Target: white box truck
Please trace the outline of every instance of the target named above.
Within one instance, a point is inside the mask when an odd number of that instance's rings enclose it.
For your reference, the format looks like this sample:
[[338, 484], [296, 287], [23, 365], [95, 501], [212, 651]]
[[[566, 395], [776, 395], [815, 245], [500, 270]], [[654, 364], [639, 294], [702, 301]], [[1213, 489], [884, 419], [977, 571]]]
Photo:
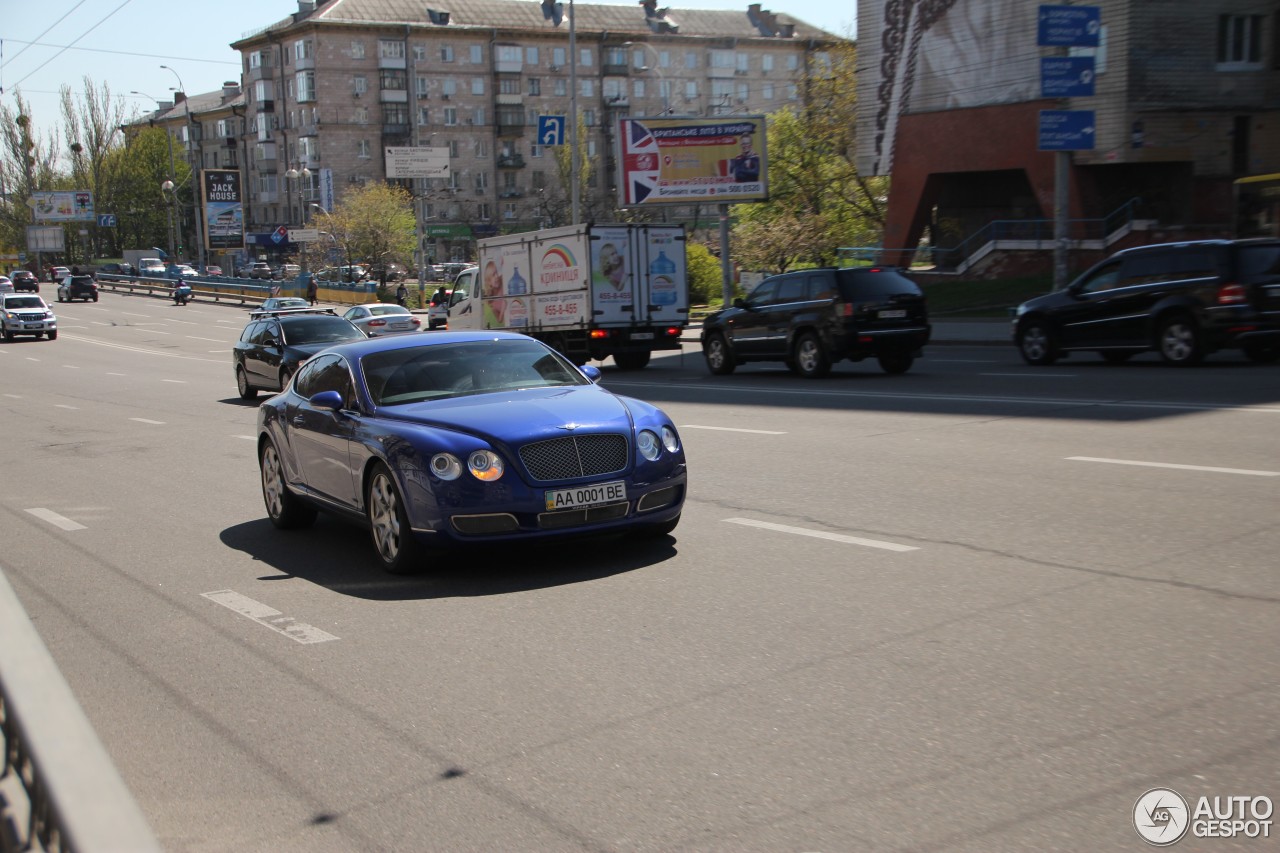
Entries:
[[646, 367], [654, 350], [678, 350], [689, 312], [684, 226], [631, 224], [613, 225], [588, 224], [493, 237], [478, 241], [479, 264], [459, 272], [450, 301], [448, 325], [450, 329], [499, 329], [524, 333], [546, 342], [579, 364], [612, 356], [619, 369], [632, 370]]

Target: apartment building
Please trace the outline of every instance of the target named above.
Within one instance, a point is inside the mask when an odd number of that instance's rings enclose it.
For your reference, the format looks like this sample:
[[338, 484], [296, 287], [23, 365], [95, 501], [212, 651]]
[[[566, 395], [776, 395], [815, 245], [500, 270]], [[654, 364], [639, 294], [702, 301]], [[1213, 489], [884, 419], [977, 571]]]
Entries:
[[[594, 169], [581, 189], [584, 214], [613, 215], [613, 120], [624, 115], [703, 115], [764, 113], [800, 103], [804, 77], [839, 37], [752, 3], [737, 12], [660, 8], [651, 0], [629, 7], [574, 3], [575, 55], [570, 55], [568, 9], [531, 0], [478, 0], [439, 9], [406, 0], [300, 0], [297, 12], [230, 45], [242, 55], [242, 80], [216, 93], [187, 97], [148, 119], [169, 127], [183, 153], [196, 151], [204, 168], [240, 167], [244, 175], [249, 244], [274, 249], [267, 241], [278, 226], [308, 223], [317, 215], [312, 204], [330, 210], [349, 186], [386, 179], [386, 147], [427, 146], [448, 149], [451, 178], [400, 181], [414, 193], [423, 225], [425, 255], [439, 260], [468, 255], [475, 238], [567, 222], [568, 198], [552, 150], [534, 138], [539, 115], [569, 115], [571, 79], [577, 82], [576, 104], [585, 130], [579, 142], [581, 155]], [[693, 215], [686, 207], [666, 211], [672, 218]]]
[[[1016, 0], [961, 0], [917, 6], [919, 15], [895, 0], [871, 0], [859, 4], [858, 167], [863, 175], [892, 175], [885, 247], [915, 247], [927, 229], [937, 245], [954, 245], [994, 220], [1052, 219], [1055, 193], [1054, 152], [1039, 149], [1038, 120], [1041, 109], [1093, 111], [1093, 148], [1070, 152], [1070, 219], [1079, 221], [1103, 219], [1134, 198], [1141, 217], [1156, 223], [1206, 231], [1232, 223], [1232, 184], [1239, 177], [1280, 171], [1280, 13], [1276, 3], [1253, 0], [1094, 0], [1100, 25], [1097, 47], [1039, 47], [1039, 4]], [[1041, 58], [1092, 56], [1094, 93], [1086, 97], [1046, 98], [1041, 95]]]

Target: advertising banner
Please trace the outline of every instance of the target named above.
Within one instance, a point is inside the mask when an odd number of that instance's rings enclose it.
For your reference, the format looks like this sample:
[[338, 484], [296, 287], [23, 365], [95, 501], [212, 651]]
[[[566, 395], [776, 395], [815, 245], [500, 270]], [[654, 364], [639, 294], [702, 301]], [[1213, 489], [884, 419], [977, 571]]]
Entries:
[[241, 249], [245, 248], [243, 202], [240, 174], [238, 170], [218, 170], [206, 169], [201, 171], [202, 204], [206, 225], [206, 249], [214, 250]]
[[87, 191], [62, 191], [58, 192], [32, 192], [29, 202], [35, 213], [35, 217], [38, 221], [57, 222], [77, 221], [95, 222], [96, 218], [92, 193]]
[[767, 166], [765, 116], [702, 117], [624, 118], [617, 121], [617, 157], [620, 186], [617, 191], [623, 207], [673, 203], [731, 203], [767, 200]]

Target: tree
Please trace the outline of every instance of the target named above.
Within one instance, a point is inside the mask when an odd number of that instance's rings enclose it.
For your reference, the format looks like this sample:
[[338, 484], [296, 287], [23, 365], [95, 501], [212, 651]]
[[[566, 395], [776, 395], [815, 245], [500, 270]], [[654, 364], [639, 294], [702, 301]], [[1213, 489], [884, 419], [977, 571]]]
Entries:
[[36, 137], [30, 106], [17, 91], [14, 96], [14, 108], [0, 105], [0, 247], [24, 248], [26, 244], [26, 227], [33, 224], [32, 208], [27, 204], [33, 193], [39, 190], [53, 188], [57, 172], [57, 133], [51, 131], [44, 141]]
[[326, 221], [337, 243], [343, 246], [349, 262], [361, 261], [375, 265], [381, 265], [393, 261], [408, 265], [412, 264], [416, 241], [415, 222], [411, 196], [405, 188], [380, 182], [372, 182], [347, 191]]
[[689, 239], [686, 243], [686, 272], [688, 281], [690, 302], [694, 304], [708, 304], [723, 295], [722, 272], [720, 260], [716, 258], [707, 246]]
[[854, 81], [856, 49], [852, 43], [832, 46], [826, 53], [830, 63], [821, 65], [819, 53], [804, 80], [802, 107], [770, 114], [768, 128], [769, 203], [738, 205], [738, 224], [734, 232], [735, 259], [747, 266], [777, 273], [797, 264], [826, 265], [836, 263], [839, 247], [877, 244], [883, 229], [887, 179], [863, 179], [854, 167], [856, 95]]
[[[115, 212], [117, 208], [115, 197], [119, 188], [119, 175], [117, 171], [122, 165], [122, 158], [110, 156], [121, 146], [116, 140], [124, 117], [123, 107], [112, 100], [109, 86], [105, 83], [96, 90], [90, 77], [84, 77], [84, 92], [77, 100], [69, 87], [61, 88], [61, 109], [71, 163], [71, 189], [92, 191], [96, 212]], [[96, 222], [88, 224], [87, 230], [96, 237], [101, 237]], [[112, 251], [112, 256], [118, 256], [118, 251]]]

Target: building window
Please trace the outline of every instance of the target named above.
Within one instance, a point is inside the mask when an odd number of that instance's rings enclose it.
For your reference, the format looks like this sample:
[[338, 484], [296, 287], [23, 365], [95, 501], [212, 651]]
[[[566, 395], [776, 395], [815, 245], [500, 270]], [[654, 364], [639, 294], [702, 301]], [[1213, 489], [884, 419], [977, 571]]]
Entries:
[[531, 96], [541, 96], [541, 82], [540, 78], [528, 78], [528, 94]]
[[354, 119], [357, 124], [368, 124], [369, 120], [369, 107], [357, 107], [354, 112]]
[[424, 76], [417, 76], [415, 80], [416, 90], [417, 97], [429, 97], [429, 78]]
[[391, 103], [389, 104], [384, 104], [382, 109], [383, 115], [383, 124], [389, 126], [404, 126], [409, 124], [409, 114], [407, 104], [399, 104]]
[[487, 190], [489, 183], [489, 173], [486, 171], [479, 171], [474, 176], [474, 185], [476, 190]]
[[531, 158], [541, 158], [543, 147], [535, 143], [530, 143], [530, 154]]
[[526, 64], [536, 67], [539, 61], [539, 50], [537, 46], [533, 46], [525, 48], [525, 60]]
[[763, 72], [768, 72], [773, 70], [774, 64], [774, 56], [771, 54], [767, 54], [761, 57], [761, 68]]
[[584, 124], [589, 127], [595, 126], [597, 124], [596, 117], [596, 111], [593, 109], [584, 109], [582, 111]]
[[795, 54], [788, 54], [786, 60], [787, 70], [792, 71], [798, 70], [799, 64], [799, 57]]
[[430, 123], [429, 112], [429, 108], [425, 107], [419, 107], [417, 111], [417, 121], [418, 125], [427, 125]]
[[472, 78], [471, 89], [471, 94], [474, 95], [481, 96], [485, 94], [485, 82], [483, 78], [477, 78]]
[[297, 96], [297, 102], [307, 102], [316, 100], [315, 87], [315, 72], [310, 70], [297, 72], [296, 76]]
[[579, 80], [580, 86], [580, 96], [590, 98], [594, 96], [594, 81], [589, 78]]
[[563, 78], [555, 78], [553, 85], [555, 95], [562, 97], [567, 95], [567, 81]]
[[405, 42], [397, 40], [379, 40], [379, 58], [396, 59], [403, 59], [405, 56]]
[[427, 49], [425, 45], [417, 44], [412, 47], [414, 62], [421, 62], [426, 61], [427, 53]]
[[774, 84], [766, 82], [762, 84], [761, 91], [761, 96], [764, 101], [772, 101], [774, 98]]
[[736, 54], [736, 71], [745, 74], [750, 70], [750, 56], [746, 53], [740, 52]]
[[365, 47], [363, 42], [355, 41], [351, 41], [350, 54], [352, 59], [365, 59]]
[[474, 142], [474, 156], [478, 159], [488, 159], [488, 148], [486, 140], [481, 139]]
[[255, 102], [260, 103], [273, 100], [273, 89], [271, 81], [263, 80], [255, 81], [254, 92], [254, 98]]
[[477, 44], [469, 46], [469, 51], [470, 63], [479, 65], [483, 63], [482, 46]]
[[371, 157], [370, 148], [370, 142], [366, 139], [362, 139], [357, 141], [357, 157], [363, 159], [368, 159]]
[[486, 123], [486, 112], [485, 107], [482, 106], [474, 107], [472, 123], [477, 126], [484, 126]]
[[[447, 146], [449, 150], [449, 158], [457, 158], [459, 155], [459, 144], [458, 140], [450, 140]], [[457, 187], [456, 179], [458, 173], [450, 171], [453, 178], [453, 185]]]
[[380, 89], [385, 90], [405, 90], [407, 87], [407, 72], [403, 69], [381, 69], [379, 72], [380, 84]]
[[591, 49], [587, 48], [580, 49], [579, 67], [593, 67], [593, 54]]
[[546, 188], [546, 174], [540, 170], [536, 172], [533, 172], [531, 177], [532, 187], [536, 190], [541, 190]]
[[685, 98], [688, 100], [693, 100], [698, 98], [698, 92], [697, 81], [685, 81]]
[[566, 63], [566, 52], [565, 48], [556, 47], [552, 49], [552, 65], [558, 68], [563, 67]]
[[309, 38], [294, 42], [294, 50], [295, 58], [299, 60], [304, 60], [312, 58], [312, 42]]
[[357, 76], [353, 77], [353, 93], [358, 96], [365, 94], [367, 91], [367, 78], [361, 74]]
[[446, 78], [442, 81], [441, 88], [442, 95], [451, 96], [456, 95], [457, 89], [456, 81], [452, 78]]
[[608, 47], [604, 49], [604, 64], [612, 66], [625, 66], [627, 63], [627, 49], [624, 47]]
[[452, 107], [444, 108], [444, 122], [445, 126], [455, 126], [458, 124], [457, 117], [457, 109]]
[[479, 203], [477, 206], [477, 216], [480, 221], [489, 221], [491, 218], [491, 208], [489, 203]]
[[498, 45], [496, 49], [496, 62], [503, 64], [510, 64], [519, 65], [523, 63], [524, 57], [524, 52], [521, 47], [512, 45]]
[[645, 95], [645, 81], [641, 79], [635, 79], [633, 82], [633, 96], [637, 98], [643, 98]]
[[454, 61], [454, 49], [452, 45], [440, 45], [440, 58], [442, 62], [450, 63]]
[[685, 53], [685, 69], [694, 69], [698, 68], [698, 56], [696, 52], [690, 51]]
[[508, 202], [503, 204], [503, 218], [506, 220], [514, 220], [516, 217], [516, 204], [512, 202]]
[[513, 105], [500, 105], [496, 107], [496, 118], [498, 125], [507, 127], [524, 125], [524, 113], [521, 107]]
[[1220, 15], [1218, 21], [1217, 70], [1255, 70], [1262, 68], [1262, 38], [1264, 17], [1260, 15]]
[[713, 69], [731, 69], [736, 68], [735, 52], [728, 50], [711, 50], [709, 53], [709, 67]]

